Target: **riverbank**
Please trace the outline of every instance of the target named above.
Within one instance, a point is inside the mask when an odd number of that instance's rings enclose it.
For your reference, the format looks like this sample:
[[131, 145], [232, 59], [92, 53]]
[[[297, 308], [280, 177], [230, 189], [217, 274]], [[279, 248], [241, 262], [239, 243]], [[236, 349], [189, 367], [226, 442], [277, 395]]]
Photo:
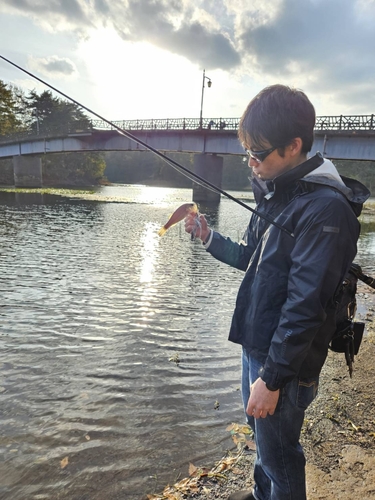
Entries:
[[[375, 391], [374, 383], [375, 373], [375, 291], [363, 284], [359, 284], [358, 303], [362, 314], [357, 314], [357, 320], [365, 320], [367, 334], [363, 341], [358, 355], [355, 360], [353, 378], [350, 379], [343, 355], [330, 352], [322, 372], [318, 396], [307, 412], [301, 439], [305, 452], [307, 461], [306, 469], [308, 500], [337, 500], [348, 498], [355, 490], [355, 496], [363, 500], [375, 499], [375, 415], [374, 411]], [[234, 450], [212, 468], [206, 469], [200, 464], [190, 465], [190, 476], [172, 486], [167, 486], [163, 492], [147, 495], [148, 500], [226, 500], [231, 492], [252, 487], [252, 467], [255, 453], [250, 449], [244, 451], [240, 442], [241, 451]], [[253, 446], [246, 433], [241, 440], [247, 439], [251, 449]], [[240, 434], [234, 433], [235, 439], [239, 439]]]

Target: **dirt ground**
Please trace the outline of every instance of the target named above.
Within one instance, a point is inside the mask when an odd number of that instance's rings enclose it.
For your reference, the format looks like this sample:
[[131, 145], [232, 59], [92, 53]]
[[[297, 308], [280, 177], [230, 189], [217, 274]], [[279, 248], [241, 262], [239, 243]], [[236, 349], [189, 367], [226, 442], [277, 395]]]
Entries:
[[355, 491], [355, 497], [362, 500], [375, 499], [375, 384], [375, 292], [364, 285], [360, 285], [359, 302], [365, 305], [366, 312], [363, 318], [356, 318], [365, 320], [367, 334], [363, 341], [358, 355], [355, 360], [353, 378], [349, 378], [343, 357], [336, 353], [330, 353], [321, 380], [320, 394], [306, 414], [307, 419], [302, 440], [307, 459], [307, 483], [309, 500], [353, 498]]
[[[375, 499], [375, 331], [375, 291], [361, 283], [359, 287], [358, 301], [361, 310], [366, 311], [361, 315], [357, 315], [356, 320], [365, 320], [367, 333], [362, 343], [359, 354], [355, 358], [353, 378], [350, 379], [343, 354], [330, 352], [321, 376], [318, 396], [307, 412], [301, 440], [304, 448], [307, 461], [306, 471], [308, 500], [339, 500], [349, 498], [364, 500]], [[226, 500], [231, 492], [243, 489], [252, 489], [252, 465], [255, 452], [251, 450], [243, 451], [242, 445], [242, 452], [230, 454], [209, 470], [204, 468], [189, 471], [191, 475], [175, 485], [168, 487], [158, 495], [148, 495], [149, 500]], [[252, 448], [249, 436], [240, 434], [248, 443]]]

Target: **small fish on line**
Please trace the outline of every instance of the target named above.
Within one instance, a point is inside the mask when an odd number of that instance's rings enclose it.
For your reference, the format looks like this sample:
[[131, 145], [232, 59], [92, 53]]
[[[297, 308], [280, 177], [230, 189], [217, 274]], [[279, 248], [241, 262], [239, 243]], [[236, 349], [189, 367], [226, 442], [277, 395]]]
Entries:
[[189, 213], [193, 213], [198, 215], [198, 208], [195, 202], [186, 203], [177, 208], [174, 212], [170, 217], [166, 224], [158, 231], [158, 236], [163, 236], [167, 230], [171, 227], [184, 219]]

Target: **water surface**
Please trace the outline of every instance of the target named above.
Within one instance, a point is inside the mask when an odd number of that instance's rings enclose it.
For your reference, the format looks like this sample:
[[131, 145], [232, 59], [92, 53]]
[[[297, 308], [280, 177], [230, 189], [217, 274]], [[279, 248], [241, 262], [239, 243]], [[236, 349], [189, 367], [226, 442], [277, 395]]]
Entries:
[[[179, 204], [191, 200], [191, 191], [139, 186], [100, 187], [94, 195], [65, 198], [36, 193], [28, 195], [0, 193], [0, 274], [1, 300], [0, 420], [0, 498], [9, 500], [60, 499], [68, 500], [139, 499], [186, 475], [189, 462], [210, 465], [233, 445], [225, 428], [229, 423], [243, 421], [239, 390], [240, 368], [240, 347], [227, 342], [227, 334], [242, 273], [216, 261], [206, 253], [198, 241], [192, 242], [180, 226], [175, 226], [161, 239], [156, 232]], [[218, 207], [202, 207], [212, 226], [238, 242], [251, 214], [224, 198]], [[360, 241], [358, 261], [369, 274], [374, 270], [372, 258], [375, 242], [372, 216], [363, 218], [364, 233]], [[233, 193], [252, 204], [251, 193]]]

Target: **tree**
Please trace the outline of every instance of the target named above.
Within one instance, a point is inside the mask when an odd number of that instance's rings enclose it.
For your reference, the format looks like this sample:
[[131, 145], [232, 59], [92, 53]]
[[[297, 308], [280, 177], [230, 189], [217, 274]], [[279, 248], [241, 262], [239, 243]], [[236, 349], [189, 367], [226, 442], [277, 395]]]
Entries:
[[[77, 105], [53, 96], [50, 90], [45, 91], [38, 95], [34, 89], [25, 99], [27, 109], [31, 117], [30, 129], [38, 134], [65, 134], [69, 132], [80, 130], [86, 130], [91, 128], [91, 122]], [[98, 153], [64, 153], [51, 156], [45, 156], [43, 160], [43, 181], [45, 185], [63, 186], [90, 185], [97, 184], [102, 179], [106, 164], [102, 155]]]
[[53, 96], [51, 91], [45, 91], [39, 95], [33, 89], [25, 99], [27, 108], [32, 118], [30, 126], [33, 131], [39, 134], [50, 133], [65, 133], [79, 129], [87, 129], [91, 128], [91, 122], [76, 104], [68, 102]]
[[[105, 174], [109, 181], [116, 183], [140, 183], [150, 185], [181, 187], [182, 188], [191, 188], [192, 184], [192, 180], [188, 178], [163, 160], [152, 153], [145, 151], [137, 152], [111, 152], [105, 153], [107, 167]], [[243, 160], [243, 156], [229, 155], [231, 156], [224, 156], [223, 175], [222, 185], [223, 189], [247, 189], [251, 186], [248, 178], [251, 174], [249, 167]], [[194, 171], [194, 155], [189, 153], [166, 153], [169, 157], [180, 163], [191, 171]]]
[[247, 158], [244, 162], [244, 156], [232, 155], [224, 155], [223, 176], [222, 185], [224, 189], [235, 189], [241, 190], [250, 188], [250, 182], [249, 177], [251, 177], [251, 170], [248, 165]]
[[0, 79], [0, 135], [5, 135], [20, 131], [22, 123], [17, 116], [18, 109], [17, 104], [15, 97], [11, 88], [2, 81]]
[[[190, 188], [193, 182], [153, 153], [146, 151], [130, 151], [128, 152], [111, 152], [105, 153], [107, 167], [105, 174], [109, 181], [117, 183], [144, 184], [162, 186], [185, 187]], [[167, 153], [171, 158], [180, 163], [189, 170], [193, 170], [193, 155], [185, 153]]]
[[47, 155], [43, 158], [43, 181], [44, 185], [56, 186], [85, 186], [98, 184], [103, 177], [106, 166], [102, 153], [61, 153], [63, 154]]
[[375, 185], [375, 161], [365, 160], [334, 160], [333, 162], [338, 170], [340, 175], [357, 179], [368, 187], [371, 192], [372, 190], [372, 186]]

